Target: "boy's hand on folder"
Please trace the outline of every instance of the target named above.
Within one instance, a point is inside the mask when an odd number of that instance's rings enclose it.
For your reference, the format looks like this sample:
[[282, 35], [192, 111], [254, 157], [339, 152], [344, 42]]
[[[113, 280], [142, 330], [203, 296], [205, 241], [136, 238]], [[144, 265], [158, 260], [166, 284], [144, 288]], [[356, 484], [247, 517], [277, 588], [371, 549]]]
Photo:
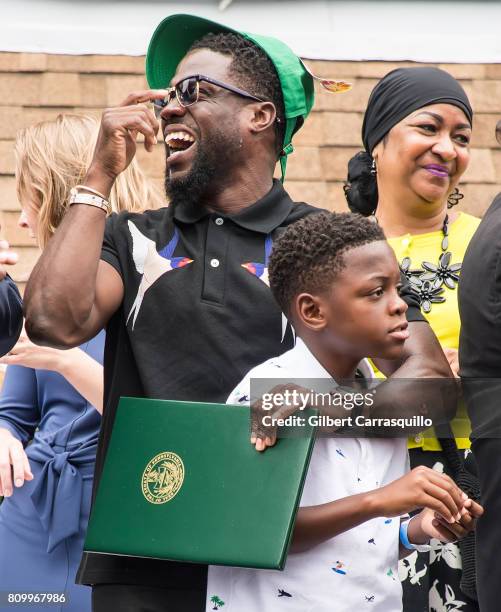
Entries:
[[401, 516], [407, 513], [420, 508], [428, 508], [442, 517], [446, 524], [452, 524], [460, 521], [462, 516], [461, 512], [468, 498], [449, 476], [424, 466], [418, 466], [399, 479], [373, 492], [376, 502], [378, 516]]
[[[301, 415], [304, 410], [310, 408], [320, 408], [323, 414], [327, 414], [332, 417], [345, 418], [349, 413], [341, 406], [316, 406], [313, 401], [304, 399], [315, 397], [315, 392], [293, 383], [278, 384], [265, 394], [273, 399], [273, 407], [265, 406], [262, 398], [253, 403], [251, 407], [251, 444], [255, 445], [256, 451], [263, 451], [272, 446], [276, 443], [278, 425], [263, 425], [263, 417], [270, 417], [275, 422], [296, 414]], [[338, 387], [335, 392], [340, 392]]]
[[[263, 423], [263, 416], [270, 416], [276, 419], [284, 419], [301, 410], [301, 405], [299, 401], [296, 402], [292, 401], [288, 404], [280, 405], [276, 402], [271, 409], [265, 408], [263, 399], [258, 399], [251, 407], [251, 444], [255, 445], [256, 451], [263, 451], [276, 443], [276, 438], [277, 426], [271, 426], [266, 427]], [[277, 385], [270, 390], [268, 395], [278, 398], [285, 396], [287, 392], [298, 391], [308, 392], [307, 390], [292, 384], [284, 384], [282, 385]]]

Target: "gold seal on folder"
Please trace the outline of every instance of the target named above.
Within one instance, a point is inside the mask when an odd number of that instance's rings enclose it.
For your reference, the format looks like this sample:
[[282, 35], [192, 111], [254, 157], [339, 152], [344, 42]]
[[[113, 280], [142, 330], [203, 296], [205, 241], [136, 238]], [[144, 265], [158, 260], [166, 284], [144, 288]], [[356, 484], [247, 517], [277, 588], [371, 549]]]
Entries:
[[172, 452], [163, 452], [151, 459], [143, 473], [142, 480], [142, 492], [147, 501], [153, 504], [163, 504], [169, 501], [178, 493], [182, 486], [185, 472], [183, 463], [180, 457], [176, 454]]

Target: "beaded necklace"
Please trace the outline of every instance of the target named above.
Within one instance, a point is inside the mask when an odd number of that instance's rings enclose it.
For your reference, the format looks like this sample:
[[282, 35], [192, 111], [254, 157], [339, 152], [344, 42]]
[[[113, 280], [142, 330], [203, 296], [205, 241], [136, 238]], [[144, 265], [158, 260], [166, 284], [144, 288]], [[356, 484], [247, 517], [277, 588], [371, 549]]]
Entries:
[[446, 214], [443, 224], [442, 229], [443, 238], [441, 244], [442, 251], [437, 264], [423, 261], [420, 269], [411, 269], [412, 263], [410, 257], [405, 257], [401, 262], [400, 267], [403, 273], [409, 281], [411, 290], [418, 297], [422, 310], [426, 313], [430, 312], [433, 304], [443, 303], [447, 299], [442, 295], [444, 292], [444, 285], [452, 290], [456, 289], [462, 264], [462, 263], [451, 264], [452, 254], [448, 249], [449, 223], [449, 218]]

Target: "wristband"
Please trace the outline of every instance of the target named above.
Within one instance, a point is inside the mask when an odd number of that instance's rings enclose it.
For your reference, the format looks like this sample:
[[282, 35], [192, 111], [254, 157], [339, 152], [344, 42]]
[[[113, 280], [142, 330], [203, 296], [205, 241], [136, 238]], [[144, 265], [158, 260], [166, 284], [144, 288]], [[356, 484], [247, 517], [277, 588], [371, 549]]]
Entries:
[[105, 200], [109, 200], [102, 193], [98, 191], [93, 188], [80, 184], [79, 184], [74, 187], [74, 189], [78, 191], [82, 189], [93, 194], [98, 196]]
[[83, 204], [93, 206], [98, 208], [102, 210], [107, 214], [111, 214], [111, 206], [108, 200], [95, 195], [80, 192], [73, 188], [70, 192], [70, 196], [69, 205], [71, 206], [75, 204]]
[[406, 549], [411, 550], [415, 550], [419, 552], [427, 552], [431, 550], [431, 546], [428, 544], [423, 544], [419, 545], [410, 542], [408, 538], [408, 527], [411, 519], [408, 519], [400, 523], [400, 542]]

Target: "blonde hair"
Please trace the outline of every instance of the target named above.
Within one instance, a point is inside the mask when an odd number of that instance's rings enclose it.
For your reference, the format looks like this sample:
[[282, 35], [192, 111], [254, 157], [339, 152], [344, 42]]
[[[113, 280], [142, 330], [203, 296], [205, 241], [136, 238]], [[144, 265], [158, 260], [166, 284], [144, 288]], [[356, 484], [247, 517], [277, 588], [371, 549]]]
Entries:
[[[90, 165], [99, 127], [98, 121], [90, 116], [61, 114], [54, 120], [41, 122], [23, 129], [18, 133], [15, 144], [16, 170], [16, 188], [19, 201], [25, 200], [28, 189], [35, 190], [39, 204], [38, 209], [38, 243], [43, 249], [61, 222], [66, 212], [71, 188], [82, 182]], [[110, 201], [113, 212], [127, 210], [133, 212], [141, 212], [146, 209], [157, 208], [162, 205], [162, 198], [140, 168], [137, 162], [134, 158], [127, 169], [118, 176], [110, 195]]]

